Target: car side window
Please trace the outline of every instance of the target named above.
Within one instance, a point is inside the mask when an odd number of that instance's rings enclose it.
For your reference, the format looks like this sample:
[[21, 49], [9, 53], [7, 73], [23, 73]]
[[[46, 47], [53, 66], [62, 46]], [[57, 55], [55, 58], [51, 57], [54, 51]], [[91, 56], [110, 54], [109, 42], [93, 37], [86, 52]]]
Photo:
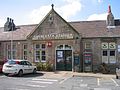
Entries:
[[26, 61], [27, 65], [32, 66], [32, 64], [30, 62]]
[[26, 61], [24, 61], [24, 65], [28, 65]]
[[20, 64], [21, 65], [26, 65], [26, 62], [25, 61], [21, 61]]
[[21, 60], [20, 65], [25, 65], [32, 66], [32, 64], [30, 62], [26, 61], [22, 61]]

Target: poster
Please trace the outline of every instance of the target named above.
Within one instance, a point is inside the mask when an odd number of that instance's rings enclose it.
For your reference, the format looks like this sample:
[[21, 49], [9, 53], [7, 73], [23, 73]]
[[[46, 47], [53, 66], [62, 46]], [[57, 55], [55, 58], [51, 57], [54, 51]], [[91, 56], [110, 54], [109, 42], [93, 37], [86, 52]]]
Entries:
[[118, 45], [118, 51], [120, 54], [120, 45]]
[[57, 51], [57, 56], [58, 58], [63, 57], [63, 51]]
[[63, 62], [63, 51], [57, 51], [57, 62]]

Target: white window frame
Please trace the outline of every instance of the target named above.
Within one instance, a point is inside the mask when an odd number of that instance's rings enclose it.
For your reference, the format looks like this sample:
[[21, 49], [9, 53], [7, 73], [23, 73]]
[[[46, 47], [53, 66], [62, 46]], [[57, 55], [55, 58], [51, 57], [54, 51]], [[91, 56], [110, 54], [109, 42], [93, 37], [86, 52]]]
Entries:
[[[9, 44], [7, 44], [7, 59], [11, 59], [11, 45]], [[16, 51], [17, 47], [16, 49], [16, 44], [13, 44], [12, 55], [13, 55], [13, 59], [17, 58], [16, 57], [16, 55], [17, 49]], [[15, 45], [15, 49], [14, 47]]]
[[[29, 45], [25, 44], [23, 44], [23, 57], [24, 60], [27, 60], [28, 57], [28, 46]], [[24, 56], [24, 52], [27, 52], [26, 56], [25, 54]], [[25, 45], [27, 46], [27, 48], [25, 48], [24, 49]]]
[[[34, 52], [35, 58], [35, 62], [46, 62], [46, 50], [46, 44], [42, 43], [44, 44], [36, 44], [38, 43], [34, 44], [34, 50], [35, 54]], [[39, 48], [37, 50], [36, 45], [39, 45]], [[42, 55], [42, 51], [44, 51], [45, 53], [44, 55]], [[42, 48], [42, 45], [45, 45], [45, 48]], [[45, 60], [42, 60], [42, 57], [45, 57]], [[36, 52], [39, 52], [39, 55], [36, 54]], [[39, 58], [39, 60], [37, 60], [37, 55]]]
[[[93, 44], [90, 42], [85, 42], [85, 49], [91, 49], [93, 47], [91, 45]], [[89, 43], [89, 47], [87, 47], [88, 45]]]

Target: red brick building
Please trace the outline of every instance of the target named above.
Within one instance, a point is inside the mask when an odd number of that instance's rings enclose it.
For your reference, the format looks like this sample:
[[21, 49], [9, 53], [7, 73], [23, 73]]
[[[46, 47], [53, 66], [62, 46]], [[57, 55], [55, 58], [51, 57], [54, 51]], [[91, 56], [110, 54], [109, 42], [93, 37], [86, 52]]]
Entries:
[[[43, 19], [39, 24], [29, 25], [24, 25], [13, 27], [12, 28], [12, 30], [9, 28], [8, 23], [12, 21], [8, 20], [5, 25], [5, 26], [0, 28], [0, 60], [4, 60], [13, 58], [14, 59], [27, 59], [31, 61], [32, 62], [41, 62], [45, 63], [48, 62], [53, 64], [54, 65], [53, 69], [57, 70], [76, 71], [76, 67], [79, 71], [92, 72], [96, 70], [97, 70], [99, 65], [104, 62], [108, 65], [111, 72], [114, 72], [116, 67], [119, 65], [120, 61], [120, 20], [115, 20], [113, 14], [112, 14], [110, 6], [108, 12], [107, 21], [87, 21], [69, 22], [65, 21], [54, 9], [52, 5], [52, 8], [48, 14]], [[16, 25], [12, 24], [12, 26]]]

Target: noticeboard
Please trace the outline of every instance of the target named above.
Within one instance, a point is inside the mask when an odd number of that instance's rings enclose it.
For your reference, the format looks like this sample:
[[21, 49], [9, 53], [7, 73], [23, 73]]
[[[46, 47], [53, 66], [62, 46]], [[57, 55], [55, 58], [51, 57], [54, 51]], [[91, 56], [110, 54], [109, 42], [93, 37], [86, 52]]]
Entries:
[[80, 59], [80, 57], [78, 56], [74, 56], [74, 65], [79, 65]]

